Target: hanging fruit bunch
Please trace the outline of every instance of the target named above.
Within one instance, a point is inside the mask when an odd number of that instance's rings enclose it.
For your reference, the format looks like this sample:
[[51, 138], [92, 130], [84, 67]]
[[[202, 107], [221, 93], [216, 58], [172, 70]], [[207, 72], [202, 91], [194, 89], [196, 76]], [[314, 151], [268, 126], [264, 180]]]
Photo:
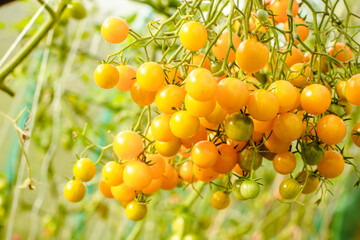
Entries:
[[[349, 157], [344, 157], [343, 140], [348, 133], [355, 145], [360, 146], [360, 122], [351, 127], [349, 120], [352, 105], [360, 105], [360, 74], [356, 74], [359, 45], [347, 31], [347, 24], [340, 21], [330, 6], [326, 5], [322, 11], [315, 11], [309, 1], [298, 2], [294, 0], [248, 1], [241, 8], [234, 0], [218, 1], [185, 1], [170, 18], [148, 24], [148, 35], [141, 36], [130, 28], [124, 20], [118, 17], [111, 17], [105, 20], [101, 28], [101, 35], [108, 43], [119, 44], [129, 37], [133, 39], [119, 51], [107, 57], [95, 68], [94, 78], [97, 85], [103, 89], [117, 88], [120, 94], [130, 90], [132, 100], [143, 109], [133, 129], [120, 129], [112, 144], [101, 148], [101, 155], [95, 164], [103, 164], [99, 188], [104, 197], [117, 199], [125, 206], [127, 216], [134, 221], [142, 219], [146, 214], [150, 196], [160, 190], [175, 189], [180, 181], [194, 187], [194, 182], [213, 183], [223, 190], [212, 193], [211, 204], [215, 209], [224, 209], [230, 204], [230, 193], [240, 200], [253, 199], [261, 194], [261, 176], [256, 176], [256, 170], [261, 167], [263, 159], [272, 161], [275, 172], [286, 176], [279, 186], [279, 198], [286, 202], [295, 202], [301, 194], [310, 194], [320, 189], [324, 193], [328, 188], [329, 180], [338, 177], [343, 171], [346, 164], [351, 164], [357, 172]], [[76, 202], [82, 200], [86, 191], [83, 183], [93, 178], [96, 170], [95, 165], [89, 158], [81, 158], [74, 166], [74, 179], [65, 185], [65, 196], [69, 201]], [[129, 65], [125, 56], [130, 56], [133, 48], [144, 49], [144, 59], [140, 65]], [[107, 163], [102, 160], [103, 152], [112, 149], [115, 158]], [[158, 50], [150, 58], [148, 49], [150, 45], [156, 45]], [[301, 172], [294, 172], [297, 167]]]

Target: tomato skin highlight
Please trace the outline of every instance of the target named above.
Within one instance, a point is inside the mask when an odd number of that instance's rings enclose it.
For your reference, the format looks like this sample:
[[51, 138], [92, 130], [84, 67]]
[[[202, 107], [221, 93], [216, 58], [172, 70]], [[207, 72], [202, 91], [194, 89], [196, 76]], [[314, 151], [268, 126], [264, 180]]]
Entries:
[[133, 221], [139, 221], [143, 219], [146, 215], [147, 213], [147, 208], [146, 204], [142, 203], [139, 203], [135, 201], [132, 201], [126, 205], [126, 213], [127, 217]]
[[104, 39], [109, 42], [115, 44], [123, 42], [127, 37], [129, 32], [129, 28], [127, 23], [126, 22], [126, 21], [121, 18], [117, 17], [111, 17], [107, 19], [106, 19], [101, 26], [101, 34]]
[[83, 183], [78, 180], [70, 180], [64, 187], [64, 195], [67, 200], [71, 202], [77, 202], [81, 201], [84, 197], [86, 193], [86, 189]]
[[87, 182], [94, 178], [94, 177], [96, 173], [96, 167], [94, 163], [88, 158], [82, 158], [75, 163], [73, 167], [73, 171], [74, 177], [83, 182]]
[[304, 88], [302, 92], [301, 93], [301, 107], [307, 112], [311, 114], [316, 115], [323, 113], [330, 107], [331, 101], [331, 95], [329, 91], [325, 86], [318, 84], [313, 84]]

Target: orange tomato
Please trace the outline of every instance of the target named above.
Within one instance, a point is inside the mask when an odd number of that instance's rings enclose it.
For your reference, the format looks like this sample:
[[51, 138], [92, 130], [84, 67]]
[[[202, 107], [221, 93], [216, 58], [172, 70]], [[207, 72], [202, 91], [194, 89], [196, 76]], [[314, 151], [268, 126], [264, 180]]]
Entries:
[[189, 112], [184, 110], [180, 110], [175, 113], [171, 116], [170, 123], [170, 128], [172, 132], [175, 136], [179, 138], [184, 139], [190, 138], [194, 136], [198, 130], [200, 125], [199, 118], [192, 116]]
[[183, 146], [187, 147], [185, 148], [190, 148], [195, 144], [201, 141], [206, 140], [207, 140], [207, 132], [205, 127], [201, 125], [200, 125], [198, 130], [194, 136], [188, 139], [181, 139]]
[[165, 190], [171, 190], [175, 188], [177, 186], [178, 182], [178, 174], [176, 170], [169, 164], [166, 164], [165, 172], [164, 173], [161, 179], [162, 180], [161, 184], [161, 188]]
[[236, 54], [236, 62], [238, 65], [243, 71], [251, 73], [259, 71], [265, 67], [269, 59], [269, 55], [270, 53], [268, 48], [265, 44], [261, 43], [254, 39], [249, 39], [242, 42], [237, 49]]
[[204, 47], [207, 41], [207, 31], [205, 27], [200, 23], [195, 21], [189, 21], [182, 26], [179, 33], [179, 38], [181, 43], [183, 47], [191, 51], [197, 51]]
[[124, 184], [132, 189], [137, 190], [141, 190], [145, 188], [151, 183], [152, 177], [152, 171], [150, 167], [148, 165], [143, 162], [139, 161], [132, 161], [127, 163], [124, 169], [123, 176]]
[[346, 81], [339, 81], [336, 86], [336, 92], [341, 99], [346, 99], [345, 95]]
[[113, 148], [115, 153], [120, 159], [124, 159], [126, 160], [131, 159], [136, 157], [142, 152], [143, 148], [143, 144], [141, 136], [137, 133], [133, 131], [121, 131], [120, 133], [115, 136], [113, 143]]
[[238, 159], [236, 151], [231, 145], [226, 144], [222, 144], [217, 147], [217, 148], [220, 154], [217, 155], [219, 155], [216, 162], [215, 163], [212, 167], [212, 169], [219, 173], [225, 174], [226, 173], [230, 172], [235, 166], [238, 161]]
[[[272, 0], [268, 6], [266, 7], [270, 10], [271, 10], [273, 15], [276, 22], [281, 22], [283, 23], [287, 21], [288, 19], [287, 14], [287, 10], [289, 6], [289, 1], [291, 0]], [[294, 18], [297, 15], [299, 6], [297, 2], [298, 1], [293, 1], [292, 10], [292, 14]]]
[[186, 84], [186, 89], [189, 95], [194, 99], [198, 101], [208, 101], [215, 97], [217, 85], [216, 79], [215, 79], [210, 71], [206, 69], [202, 68], [198, 68], [196, 69], [195, 69], [187, 76], [185, 86]]
[[213, 166], [216, 162], [219, 156], [218, 150], [214, 143], [213, 143], [209, 141], [201, 141], [197, 143], [196, 143], [193, 148], [191, 152], [191, 158], [194, 164], [199, 167], [202, 168], [209, 168]]
[[[203, 57], [204, 59], [204, 54], [202, 53], [198, 53], [200, 54], [193, 55], [193, 56], [190, 62], [191, 65], [200, 65], [200, 62], [201, 64]], [[209, 59], [207, 55], [202, 66], [202, 68], [204, 68], [208, 70], [210, 70], [210, 68], [211, 64]], [[193, 70], [197, 68], [198, 67], [189, 66], [187, 70], [187, 73], [189, 73]]]
[[192, 115], [196, 117], [205, 117], [209, 115], [210, 115], [215, 108], [216, 104], [216, 102], [215, 98], [213, 98], [207, 101], [198, 101], [194, 99], [188, 94], [186, 94], [185, 99], [185, 106], [187, 111]]
[[301, 107], [307, 112], [314, 115], [320, 114], [325, 112], [329, 107], [331, 103], [331, 95], [329, 91], [324, 85], [316, 84], [312, 84], [306, 87], [305, 87], [301, 93], [301, 100], [300, 98]]
[[119, 80], [115, 87], [120, 91], [130, 91], [133, 84], [135, 83], [136, 79], [136, 71], [132, 66], [128, 65], [120, 65], [116, 67], [119, 73]]
[[360, 105], [360, 93], [359, 95], [360, 89], [360, 74], [357, 74], [353, 76], [346, 82], [345, 93], [346, 99], [351, 103], [355, 105]]
[[169, 85], [165, 86], [156, 93], [155, 102], [156, 105], [159, 111], [165, 114], [171, 114], [177, 111], [172, 108], [182, 108], [182, 101], [184, 100], [185, 96], [186, 93], [184, 89], [176, 85]]
[[[307, 38], [309, 34], [309, 28], [307, 24], [303, 19], [296, 17], [293, 18], [294, 22], [295, 27], [296, 25], [296, 30], [298, 34], [301, 41], [305, 41]], [[289, 22], [287, 21], [284, 25], [284, 29], [285, 31], [289, 31]], [[295, 38], [294, 44], [299, 44], [298, 40], [296, 39]], [[288, 39], [290, 34], [287, 35]]]
[[139, 67], [136, 74], [137, 83], [143, 90], [151, 92], [157, 91], [163, 87], [165, 80], [165, 74], [161, 65], [157, 63], [153, 62], [146, 62]]
[[244, 107], [247, 101], [249, 93], [246, 84], [242, 81], [238, 79], [234, 78], [225, 78], [218, 83], [216, 95], [216, 100], [222, 108], [226, 110], [229, 113], [237, 112], [238, 111]]
[[155, 148], [159, 154], [166, 157], [170, 157], [175, 155], [179, 152], [181, 145], [181, 141], [179, 138], [175, 138], [167, 142], [162, 142], [156, 141], [155, 144]]
[[318, 165], [317, 163], [317, 168], [319, 172], [323, 177], [328, 178], [334, 178], [338, 176], [343, 172], [345, 165], [344, 159], [342, 155], [338, 152], [334, 150], [328, 150], [330, 151], [326, 151], [323, 159]]
[[346, 135], [347, 129], [345, 122], [340, 118], [338, 116], [334, 115], [330, 114], [332, 115], [326, 115], [321, 118], [318, 122], [316, 126], [316, 130], [317, 134], [320, 139], [321, 140], [327, 144], [331, 145], [335, 145], [339, 143], [344, 139]]
[[259, 121], [255, 119], [252, 119], [254, 124], [254, 132], [262, 133], [269, 132], [272, 130], [273, 126], [274, 119], [267, 121]]
[[197, 179], [202, 181], [205, 182], [210, 182], [214, 180], [218, 177], [219, 174], [214, 170], [211, 168], [199, 168], [198, 166], [194, 165], [193, 166], [193, 171], [194, 175]]
[[279, 103], [275, 95], [269, 91], [267, 90], [262, 89], [258, 89], [249, 94], [249, 95], [247, 103], [247, 109], [250, 115], [255, 119], [261, 121], [268, 121], [274, 118], [277, 114], [279, 110]]
[[288, 150], [291, 144], [291, 141], [288, 141], [277, 138], [275, 134], [274, 133], [270, 134], [271, 133], [266, 133], [265, 135], [264, 144], [267, 149], [271, 152], [276, 153], [280, 153]]
[[297, 139], [300, 138], [303, 132], [303, 127], [302, 120], [297, 114], [288, 112], [290, 113], [283, 113], [277, 116], [274, 121], [273, 126], [273, 133], [277, 138], [282, 140], [285, 141], [292, 141]]
[[359, 148], [360, 146], [360, 122], [359, 122], [355, 124], [351, 132], [351, 138], [354, 144], [358, 146]]
[[124, 184], [122, 184], [120, 185], [111, 187], [111, 192], [114, 198], [119, 201], [122, 202], [127, 202], [132, 201], [135, 197], [135, 191], [131, 188]]
[[308, 85], [310, 84], [310, 80], [312, 75], [310, 66], [307, 66], [303, 67], [303, 63], [297, 63], [293, 65], [292, 65], [290, 69], [291, 72], [289, 76], [289, 80], [293, 85], [298, 87], [302, 89]]
[[193, 165], [191, 161], [186, 161], [188, 162], [183, 163], [180, 168], [179, 173], [180, 177], [185, 181], [187, 182], [191, 182], [192, 179], [194, 183], [197, 179], [194, 177], [193, 172]]
[[152, 134], [155, 140], [165, 142], [172, 140], [175, 137], [171, 131], [170, 126], [170, 117], [169, 115], [161, 114], [154, 118], [152, 122], [151, 123], [151, 128]]
[[299, 92], [297, 88], [292, 85], [289, 81], [281, 80], [273, 82], [269, 87], [269, 90], [275, 95], [278, 101], [279, 105], [279, 113], [284, 113], [289, 111], [292, 110], [297, 107], [296, 103], [297, 103]]
[[213, 110], [211, 114], [206, 117], [206, 120], [211, 123], [216, 125], [220, 124], [225, 120], [227, 115], [227, 111], [222, 108], [217, 102], [214, 110]]
[[292, 173], [296, 167], [296, 158], [292, 152], [286, 151], [285, 152], [277, 153], [273, 159], [273, 166], [275, 170], [279, 173], [284, 175]]
[[243, 80], [245, 82], [248, 89], [249, 93], [258, 89], [261, 85], [261, 84], [256, 78], [249, 76], [245, 76]]
[[102, 171], [102, 176], [104, 180], [105, 183], [110, 186], [116, 186], [121, 184], [122, 182], [123, 184], [123, 171], [125, 166], [124, 164], [120, 164], [114, 161], [110, 161], [103, 166]]
[[152, 174], [152, 179], [156, 179], [161, 178], [162, 174], [164, 173], [165, 169], [166, 162], [165, 162], [164, 158], [157, 154], [150, 154], [146, 156], [146, 160], [148, 161]]
[[328, 52], [328, 54], [334, 57], [339, 61], [344, 62], [342, 63], [350, 61], [353, 59], [353, 54], [351, 50], [348, 46], [343, 43], [336, 43], [335, 46], [330, 48]]
[[146, 91], [140, 87], [136, 81], [131, 88], [131, 97], [134, 102], [138, 105], [142, 106], [146, 106], [150, 105], [154, 102], [156, 94], [156, 92], [152, 92]]
[[152, 179], [151, 183], [145, 188], [141, 191], [145, 194], [152, 194], [156, 192], [161, 188], [162, 180], [163, 179], [159, 178], [157, 179]]
[[110, 17], [105, 20], [101, 26], [101, 34], [104, 39], [109, 42], [115, 44], [123, 42], [127, 37], [129, 32], [129, 28], [127, 23], [126, 22], [126, 21], [121, 18], [117, 17]]
[[94, 77], [96, 84], [100, 87], [105, 89], [109, 89], [115, 87], [119, 80], [119, 73], [118, 69], [110, 64], [109, 64], [104, 63], [97, 66], [94, 73]]
[[[294, 46], [292, 46], [291, 52], [286, 53], [285, 59], [285, 63], [289, 69], [290, 68], [295, 64], [298, 63], [303, 63], [304, 61], [304, 57], [302, 51]], [[281, 50], [284, 51], [285, 49]]]
[[106, 183], [102, 178], [99, 182], [99, 189], [103, 196], [107, 198], [113, 198], [113, 196], [111, 190], [111, 186]]
[[[229, 43], [229, 32], [226, 32], [222, 33], [215, 44], [212, 48], [213, 54], [214, 52], [215, 57], [221, 61], [224, 61], [228, 47]], [[238, 36], [234, 33], [232, 33], [232, 43], [235, 49], [237, 49], [241, 42], [241, 40], [239, 36]], [[236, 61], [235, 60], [235, 54], [233, 50], [231, 49], [229, 53], [227, 61], [230, 62]]]

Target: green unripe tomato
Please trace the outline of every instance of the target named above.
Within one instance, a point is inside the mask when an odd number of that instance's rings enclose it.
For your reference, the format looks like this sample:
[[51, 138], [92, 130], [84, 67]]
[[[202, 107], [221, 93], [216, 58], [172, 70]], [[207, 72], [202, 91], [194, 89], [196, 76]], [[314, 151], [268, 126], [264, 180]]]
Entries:
[[254, 124], [251, 118], [243, 113], [237, 112], [238, 113], [233, 113], [226, 119], [225, 124], [225, 131], [228, 137], [233, 140], [238, 141], [242, 141], [250, 139], [254, 129]]
[[85, 8], [81, 2], [73, 2], [73, 3], [68, 5], [69, 12], [71, 17], [75, 19], [80, 20], [86, 17], [87, 13]]
[[279, 194], [285, 199], [292, 199], [296, 197], [299, 193], [301, 189], [301, 188], [300, 184], [294, 179], [292, 178], [288, 178], [284, 180], [283, 180], [280, 185], [279, 188]]
[[257, 9], [256, 16], [259, 20], [259, 21], [264, 22], [268, 20], [269, 16], [267, 11], [263, 9], [259, 9], [258, 11]]
[[257, 197], [259, 195], [260, 191], [260, 187], [258, 183], [254, 181], [249, 180], [245, 180], [241, 185], [240, 190], [242, 196], [246, 199], [253, 199]]
[[240, 152], [239, 156], [238, 161], [240, 168], [244, 171], [251, 171], [251, 169], [255, 170], [259, 168], [261, 166], [262, 162], [262, 156], [252, 148], [247, 148]]
[[243, 195], [242, 195], [240, 190], [242, 182], [244, 181], [239, 179], [235, 181], [232, 186], [232, 192], [237, 199], [242, 200], [246, 200]]
[[310, 165], [315, 165], [322, 161], [324, 157], [325, 151], [323, 147], [318, 143], [314, 142], [311, 143], [306, 145], [305, 146], [303, 150], [302, 155], [304, 162]]

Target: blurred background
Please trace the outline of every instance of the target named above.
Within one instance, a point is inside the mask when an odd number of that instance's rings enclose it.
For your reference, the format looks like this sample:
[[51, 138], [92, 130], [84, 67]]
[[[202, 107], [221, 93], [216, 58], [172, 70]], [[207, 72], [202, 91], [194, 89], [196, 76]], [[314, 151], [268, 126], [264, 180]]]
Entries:
[[[128, 129], [142, 110], [131, 101], [129, 92], [121, 93], [117, 89], [104, 90], [97, 87], [93, 80], [93, 72], [99, 61], [120, 49], [126, 42], [119, 45], [113, 45], [104, 41], [99, 32], [101, 24], [108, 16], [119, 16], [125, 19], [134, 30], [140, 34], [146, 32], [146, 23], [169, 16], [182, 2], [175, 0], [170, 1], [152, 0], [147, 1], [113, 0], [83, 1], [88, 15], [80, 21], [64, 16], [7, 80], [7, 84], [16, 94], [12, 97], [0, 91], [0, 111], [13, 119], [19, 116], [18, 126], [27, 128], [30, 139], [22, 147], [13, 123], [0, 116], [0, 239], [180, 239], [180, 235], [189, 239], [360, 239], [360, 191], [353, 187], [356, 177], [352, 167], [346, 166], [344, 173], [332, 182], [331, 193], [319, 205], [315, 205], [320, 193], [302, 197], [298, 199], [305, 204], [283, 204], [275, 199], [275, 192], [283, 177], [274, 173], [271, 161], [264, 160], [263, 165], [257, 172], [265, 186], [257, 199], [241, 202], [233, 198], [230, 207], [222, 211], [214, 210], [209, 203], [212, 190], [205, 186], [202, 199], [196, 197], [190, 187], [182, 192], [182, 186], [171, 192], [162, 191], [153, 196], [149, 205], [148, 215], [144, 221], [135, 223], [127, 219], [120, 202], [103, 198], [96, 187], [100, 174], [87, 184], [88, 192], [83, 202], [72, 204], [63, 198], [63, 187], [67, 180], [72, 177], [72, 167], [78, 154], [84, 149], [85, 142], [79, 138], [74, 139], [73, 132], [82, 130], [87, 122], [87, 136], [100, 145], [107, 145], [114, 138], [108, 132], [116, 133], [122, 129]], [[34, 0], [11, 2], [0, 7], [0, 66], [11, 58], [49, 17], [46, 10], [39, 11], [40, 4]], [[359, 167], [360, 153], [347, 137], [345, 154], [355, 157], [355, 164]], [[29, 25], [29, 30], [6, 59], [9, 51], [19, 35]], [[29, 183], [26, 162], [22, 149], [26, 150], [30, 164], [33, 182]], [[360, 6], [356, 0], [348, 0], [353, 12], [360, 14]], [[354, 106], [351, 125], [360, 120], [360, 110]], [[130, 62], [135, 67], [141, 62], [136, 58], [138, 50], [133, 49]], [[344, 4], [340, 1], [337, 14], [345, 18]], [[323, 1], [313, 0], [314, 8], [323, 8]], [[96, 160], [100, 152], [93, 151], [89, 157]], [[112, 159], [110, 152], [104, 158]], [[306, 9], [301, 15], [306, 15]]]

